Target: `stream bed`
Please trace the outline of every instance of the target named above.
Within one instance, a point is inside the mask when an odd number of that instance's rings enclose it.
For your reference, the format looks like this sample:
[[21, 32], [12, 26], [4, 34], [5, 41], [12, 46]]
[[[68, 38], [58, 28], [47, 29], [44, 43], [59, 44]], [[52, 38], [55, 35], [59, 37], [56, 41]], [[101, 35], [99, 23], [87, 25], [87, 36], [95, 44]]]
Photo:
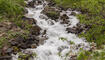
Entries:
[[[39, 37], [45, 37], [48, 39], [44, 40], [44, 42], [38, 46], [36, 47], [38, 48], [32, 49], [27, 49], [25, 50], [29, 51], [33, 53], [36, 53], [36, 56], [30, 60], [72, 60], [71, 57], [78, 54], [78, 53], [81, 49], [85, 50], [89, 50], [90, 46], [88, 42], [85, 42], [87, 41], [83, 38], [79, 38], [76, 34], [70, 33], [69, 34], [66, 30], [66, 28], [70, 27], [71, 28], [77, 25], [78, 22], [79, 24], [79, 20], [75, 17], [76, 16], [70, 15], [72, 11], [69, 10], [60, 12], [60, 15], [65, 14], [69, 17], [68, 21], [69, 20], [68, 24], [62, 24], [60, 23], [61, 21], [59, 18], [57, 22], [56, 21], [51, 19], [46, 15], [42, 13], [42, 12], [47, 5], [48, 5], [46, 1], [42, 1], [42, 4], [35, 5], [35, 8], [25, 8], [28, 10], [28, 14], [25, 15], [29, 18], [35, 18], [33, 19], [37, 20], [37, 25], [42, 29], [41, 32], [41, 33], [45, 31], [47, 32], [44, 35], [42, 34], [39, 35]], [[15, 55], [13, 55], [13, 59], [11, 60], [18, 60], [18, 58], [19, 54]], [[74, 12], [78, 13], [77, 11]], [[45, 18], [40, 17], [42, 16]]]

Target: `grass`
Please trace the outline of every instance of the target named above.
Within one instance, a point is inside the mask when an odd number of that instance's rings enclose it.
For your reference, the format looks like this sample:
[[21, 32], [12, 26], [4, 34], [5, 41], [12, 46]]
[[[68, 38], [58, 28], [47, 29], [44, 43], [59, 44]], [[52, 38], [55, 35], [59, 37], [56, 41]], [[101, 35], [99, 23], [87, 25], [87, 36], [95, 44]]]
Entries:
[[93, 51], [95, 52], [84, 51], [80, 52], [77, 58], [77, 60], [104, 60], [105, 58], [105, 50], [100, 50], [102, 51]]
[[92, 26], [91, 27], [87, 32], [83, 32], [80, 34], [78, 35], [81, 37], [85, 37], [89, 42], [93, 42], [97, 43], [97, 47], [99, 48], [103, 48], [102, 47], [105, 43], [105, 0], [53, 0], [57, 5], [58, 6], [62, 6], [64, 8], [70, 8], [74, 10], [78, 10], [81, 11], [81, 14], [77, 15], [78, 19], [79, 19], [81, 24], [84, 24], [88, 26]]
[[3, 22], [8, 21], [12, 23], [18, 27], [22, 29], [21, 30], [25, 33], [21, 33], [21, 31], [19, 31], [9, 32], [12, 30], [9, 30], [5, 32], [6, 34], [6, 36], [4, 36], [0, 37], [0, 50], [2, 48], [4, 43], [7, 43], [8, 45], [8, 40], [9, 40], [16, 37], [16, 36], [20, 36], [20, 35], [25, 38], [26, 38], [26, 36], [29, 32], [29, 30], [32, 26], [32, 24], [29, 24], [28, 21], [23, 21], [22, 18], [24, 14], [24, 8], [26, 4], [25, 5], [24, 0], [0, 0], [0, 23]]
[[17, 17], [22, 14], [24, 9], [23, 10], [24, 0], [0, 0], [0, 14], [1, 16], [5, 16], [9, 18], [13, 17]]

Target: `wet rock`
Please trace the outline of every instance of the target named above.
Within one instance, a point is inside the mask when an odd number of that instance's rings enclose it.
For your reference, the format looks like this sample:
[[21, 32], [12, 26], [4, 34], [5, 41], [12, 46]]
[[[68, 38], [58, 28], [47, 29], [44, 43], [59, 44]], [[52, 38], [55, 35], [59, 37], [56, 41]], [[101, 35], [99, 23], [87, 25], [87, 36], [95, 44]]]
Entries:
[[69, 32], [67, 33], [73, 33], [78, 34], [82, 32], [84, 32], [90, 29], [92, 27], [88, 25], [79, 24], [79, 22], [76, 27], [70, 28], [65, 29]]
[[48, 17], [44, 15], [43, 15], [38, 16], [42, 19], [48, 20]]
[[35, 8], [35, 5], [41, 5], [43, 2], [43, 0], [33, 0], [29, 2], [28, 3], [26, 6], [27, 7]]
[[77, 60], [77, 55], [71, 55], [70, 60]]
[[48, 5], [54, 7], [56, 3], [52, 0], [46, 0], [48, 3]]
[[69, 32], [67, 33], [73, 33], [78, 34], [82, 32], [83, 30], [84, 29], [77, 27], [79, 28], [75, 27], [72, 27], [74, 28], [69, 28], [65, 29]]
[[76, 13], [75, 12], [71, 12], [70, 16], [71, 15], [76, 16]]
[[36, 46], [38, 46], [39, 40], [35, 37], [37, 36], [31, 35], [29, 36], [26, 37], [28, 38], [24, 38], [20, 36], [19, 36], [16, 38], [10, 41], [11, 46], [15, 46], [19, 48], [20, 49], [24, 49], [33, 47], [32, 46], [32, 44], [36, 44]]
[[40, 0], [37, 1], [38, 4], [42, 4], [42, 1]]
[[23, 15], [22, 20], [26, 21], [30, 24], [36, 24], [37, 21], [33, 18], [29, 18], [24, 16]]
[[31, 47], [32, 48], [36, 48], [37, 45], [36, 44], [32, 44]]
[[69, 49], [68, 48], [67, 46], [62, 46], [58, 48], [59, 52], [61, 52], [65, 49]]
[[69, 23], [69, 19], [68, 21], [69, 17], [65, 14], [64, 14], [59, 18], [63, 21], [60, 23], [64, 24], [68, 24]]
[[28, 10], [24, 8], [24, 14], [27, 14], [28, 12]]
[[8, 48], [6, 51], [7, 54], [10, 55], [11, 55], [12, 51], [13, 53], [13, 48]]
[[30, 33], [33, 35], [39, 35], [40, 33], [41, 28], [40, 27], [36, 25], [37, 26], [34, 26], [30, 29]]
[[69, 17], [65, 14], [64, 13], [61, 17], [61, 19], [65, 20], [63, 19], [69, 19]]
[[29, 3], [25, 6], [28, 7], [35, 8], [35, 1], [30, 1], [32, 2], [27, 2]]
[[52, 7], [46, 6], [44, 10], [41, 12], [43, 13], [49, 17], [50, 18], [54, 20], [58, 19], [60, 15], [60, 13], [56, 8]]
[[68, 8], [65, 8], [61, 6], [59, 6], [60, 9], [66, 11], [67, 11]]
[[77, 26], [78, 28], [83, 29], [83, 32], [85, 32], [91, 28], [91, 25], [87, 25], [78, 23]]
[[39, 38], [39, 44], [44, 44], [44, 41], [48, 39], [46, 36], [44, 37]]

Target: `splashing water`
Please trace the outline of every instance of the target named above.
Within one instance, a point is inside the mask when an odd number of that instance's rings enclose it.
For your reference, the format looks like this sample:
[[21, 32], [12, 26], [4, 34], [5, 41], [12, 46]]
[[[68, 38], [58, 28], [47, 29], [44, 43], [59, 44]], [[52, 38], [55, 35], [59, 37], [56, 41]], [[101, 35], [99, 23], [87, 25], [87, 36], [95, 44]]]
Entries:
[[[67, 33], [66, 29], [67, 27], [71, 27], [76, 26], [77, 23], [79, 23], [79, 20], [74, 16], [72, 16], [70, 15], [72, 11], [66, 10], [68, 11], [62, 11], [61, 14], [68, 14], [66, 15], [70, 18], [69, 19], [70, 22], [68, 23], [72, 24], [68, 26], [67, 24], [62, 24], [61, 25], [60, 20], [57, 22], [53, 21], [55, 20], [48, 19], [44, 19], [39, 16], [46, 16], [44, 17], [48, 18], [47, 16], [41, 13], [44, 9], [45, 8], [44, 4], [47, 4], [45, 0], [42, 5], [36, 5], [36, 7], [34, 8], [27, 8], [28, 12], [28, 14], [26, 16], [30, 18], [35, 18], [33, 19], [37, 20], [37, 25], [42, 28], [42, 31], [46, 30], [46, 34], [45, 35], [49, 38], [43, 42], [45, 43], [43, 44], [38, 46], [37, 48], [33, 49], [26, 49], [36, 53], [37, 55], [36, 57], [31, 60], [69, 60], [69, 57], [73, 54], [77, 54], [79, 52], [80, 48], [84, 48], [82, 49], [87, 50], [89, 49], [89, 43], [85, 42], [85, 39], [79, 38], [74, 34], [70, 33]], [[13, 57], [13, 60], [17, 60], [18, 58], [18, 53], [17, 55]], [[78, 45], [81, 45], [79, 48]], [[54, 22], [53, 23], [53, 24], [50, 23]], [[73, 42], [75, 44], [72, 44]], [[71, 41], [72, 43], [70, 43]], [[68, 53], [68, 57], [67, 55]], [[40, 36], [41, 38], [41, 35]]]

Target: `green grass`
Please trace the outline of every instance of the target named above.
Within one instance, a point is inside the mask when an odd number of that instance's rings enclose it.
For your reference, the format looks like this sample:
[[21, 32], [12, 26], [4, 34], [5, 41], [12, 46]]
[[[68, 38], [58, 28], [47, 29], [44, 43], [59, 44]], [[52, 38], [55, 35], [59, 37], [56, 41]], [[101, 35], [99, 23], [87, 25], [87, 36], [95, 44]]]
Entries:
[[84, 37], [90, 42], [94, 42], [97, 43], [97, 47], [100, 48], [102, 48], [102, 44], [103, 46], [105, 43], [105, 0], [52, 0], [57, 3], [57, 6], [61, 6], [65, 8], [72, 8], [74, 10], [78, 10], [82, 12], [81, 14], [77, 15], [78, 19], [79, 19], [81, 24], [84, 24], [88, 26], [92, 26], [91, 27], [87, 32], [79, 34], [79, 36]]
[[0, 15], [3, 16], [9, 17], [9, 18], [13, 17], [17, 17], [23, 13], [23, 10], [24, 0], [0, 0]]
[[78, 56], [77, 59], [78, 60], [104, 60], [105, 58], [105, 50], [100, 50], [102, 51], [96, 51], [92, 52], [86, 51], [81, 51]]

